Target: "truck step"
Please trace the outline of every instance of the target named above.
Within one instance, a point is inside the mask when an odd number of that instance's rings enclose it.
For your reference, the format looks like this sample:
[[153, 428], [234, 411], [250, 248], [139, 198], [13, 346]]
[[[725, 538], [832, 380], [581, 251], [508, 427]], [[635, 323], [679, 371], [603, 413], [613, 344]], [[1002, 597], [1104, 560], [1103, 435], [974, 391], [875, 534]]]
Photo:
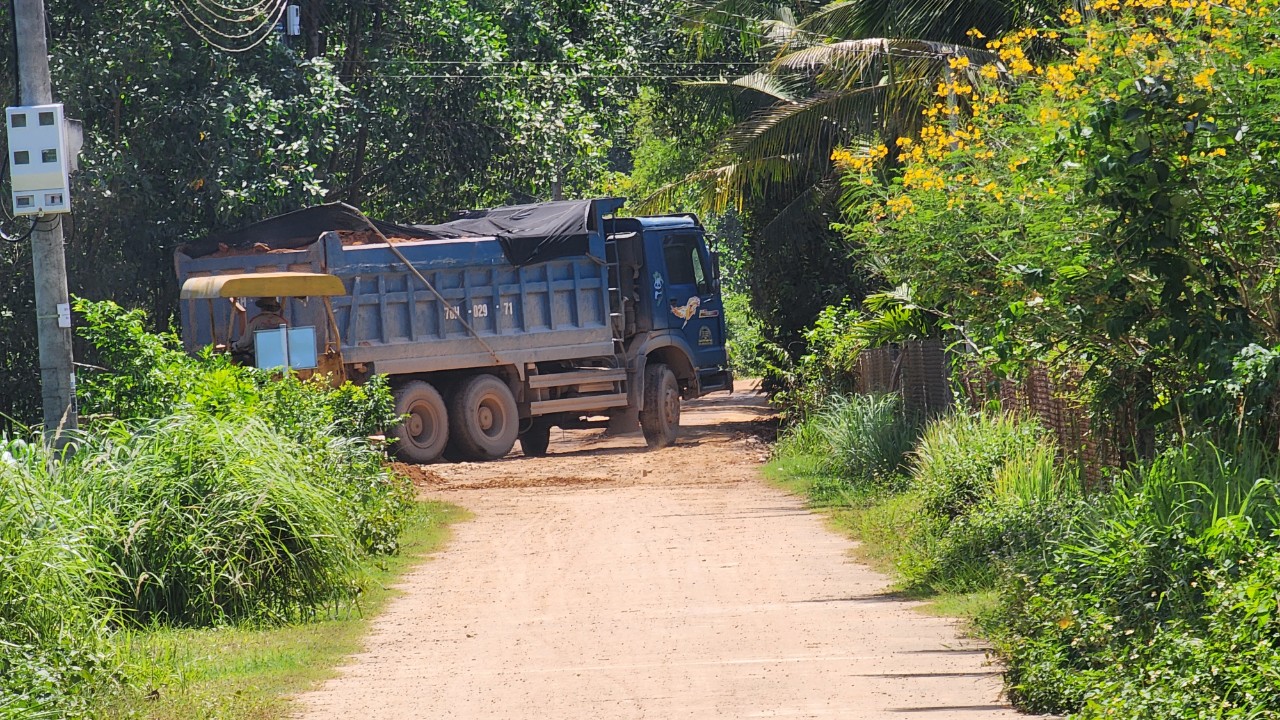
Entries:
[[535, 416], [556, 412], [567, 412], [601, 410], [608, 408], [626, 406], [628, 402], [627, 392], [614, 394], [587, 396], [535, 402], [530, 404], [531, 414]]
[[626, 369], [603, 368], [598, 370], [581, 370], [570, 372], [529, 376], [527, 386], [531, 389], [558, 387], [588, 383], [597, 383], [617, 381], [622, 381], [626, 379]]

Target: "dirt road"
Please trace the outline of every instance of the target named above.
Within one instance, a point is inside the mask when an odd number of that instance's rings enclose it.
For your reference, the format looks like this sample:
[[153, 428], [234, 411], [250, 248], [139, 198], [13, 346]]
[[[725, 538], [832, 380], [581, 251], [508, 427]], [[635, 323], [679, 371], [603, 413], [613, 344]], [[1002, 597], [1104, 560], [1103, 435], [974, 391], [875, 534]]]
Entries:
[[886, 593], [887, 579], [848, 559], [851, 543], [826, 528], [801, 500], [765, 485], [757, 470], [768, 448], [756, 436], [767, 413], [760, 398], [744, 393], [710, 398], [687, 405], [678, 446], [647, 453], [640, 438], [601, 440], [595, 432], [556, 433], [549, 457], [431, 467], [438, 478], [427, 494], [470, 508], [476, 518], [457, 527], [455, 538], [444, 552], [406, 577], [404, 594], [377, 620], [366, 651], [318, 691], [301, 696], [302, 717], [376, 719], [439, 718], [627, 719], [796, 717], [817, 718], [1016, 718], [997, 701], [999, 678], [980, 649], [959, 638], [952, 622], [915, 613], [909, 603]]

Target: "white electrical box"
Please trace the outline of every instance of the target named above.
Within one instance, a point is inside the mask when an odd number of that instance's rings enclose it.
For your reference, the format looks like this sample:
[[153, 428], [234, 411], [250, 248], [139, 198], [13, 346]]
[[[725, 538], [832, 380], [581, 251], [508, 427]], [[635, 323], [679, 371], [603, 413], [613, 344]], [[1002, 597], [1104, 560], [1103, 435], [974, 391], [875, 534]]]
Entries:
[[8, 107], [6, 113], [13, 212], [17, 215], [32, 215], [65, 213], [70, 212], [69, 175], [69, 151], [62, 104]]

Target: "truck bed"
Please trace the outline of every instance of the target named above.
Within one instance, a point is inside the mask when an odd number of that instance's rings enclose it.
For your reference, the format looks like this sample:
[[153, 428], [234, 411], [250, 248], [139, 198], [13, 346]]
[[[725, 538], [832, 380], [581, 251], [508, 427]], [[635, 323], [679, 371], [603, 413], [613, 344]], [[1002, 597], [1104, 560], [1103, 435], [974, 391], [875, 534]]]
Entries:
[[[527, 363], [613, 355], [608, 285], [602, 240], [592, 242], [591, 253], [517, 267], [509, 264], [497, 239], [401, 240], [394, 245], [445, 299], [441, 301], [384, 243], [345, 244], [338, 232], [326, 232], [316, 241], [301, 248], [210, 254], [196, 259], [180, 253], [175, 257], [179, 282], [197, 276], [291, 270], [330, 273], [341, 279], [349, 295], [332, 299], [333, 323], [328, 320], [321, 301], [287, 302], [290, 324], [315, 326], [323, 344], [331, 341], [335, 327], [345, 362], [365, 364], [373, 372], [395, 374], [512, 364], [523, 370]], [[190, 350], [213, 343], [211, 313], [218, 313], [223, 328], [232, 310], [230, 304], [187, 301], [182, 304], [183, 335]]]

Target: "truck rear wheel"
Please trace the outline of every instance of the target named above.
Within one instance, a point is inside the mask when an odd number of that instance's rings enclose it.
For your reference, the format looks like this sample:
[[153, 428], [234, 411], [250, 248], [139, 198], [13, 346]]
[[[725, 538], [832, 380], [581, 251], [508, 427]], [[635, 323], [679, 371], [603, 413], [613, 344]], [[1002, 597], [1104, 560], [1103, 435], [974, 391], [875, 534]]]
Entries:
[[523, 455], [530, 457], [546, 456], [549, 445], [551, 431], [552, 427], [550, 423], [539, 419], [534, 419], [529, 429], [519, 435], [519, 441]]
[[398, 457], [407, 462], [423, 464], [435, 461], [444, 451], [449, 435], [449, 420], [445, 402], [439, 392], [432, 385], [416, 379], [401, 386], [395, 393], [395, 412], [404, 417], [403, 421], [393, 429], [392, 434], [397, 440], [393, 448]]
[[457, 450], [470, 459], [481, 460], [497, 459], [511, 451], [519, 433], [519, 418], [515, 398], [505, 382], [495, 376], [483, 374], [471, 377], [463, 382], [454, 396], [449, 417], [451, 433]]
[[645, 370], [644, 404], [640, 414], [640, 422], [647, 445], [654, 449], [666, 447], [674, 444], [678, 431], [680, 416], [680, 399], [679, 386], [674, 374], [667, 365], [660, 363], [648, 364]]

